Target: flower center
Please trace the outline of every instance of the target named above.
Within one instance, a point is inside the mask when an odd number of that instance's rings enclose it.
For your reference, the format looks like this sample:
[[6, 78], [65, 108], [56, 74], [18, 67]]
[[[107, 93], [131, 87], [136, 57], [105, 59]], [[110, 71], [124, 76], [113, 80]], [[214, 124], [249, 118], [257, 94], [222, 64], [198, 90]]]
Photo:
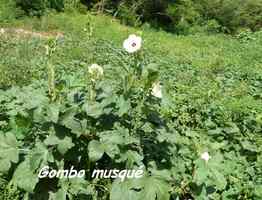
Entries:
[[131, 45], [132, 47], [136, 47], [136, 43], [134, 41]]

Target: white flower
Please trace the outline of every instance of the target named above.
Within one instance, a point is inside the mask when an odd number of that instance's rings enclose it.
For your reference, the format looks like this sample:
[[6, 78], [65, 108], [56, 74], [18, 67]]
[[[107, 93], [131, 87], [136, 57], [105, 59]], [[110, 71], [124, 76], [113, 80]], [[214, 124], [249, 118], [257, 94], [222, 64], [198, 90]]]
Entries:
[[124, 49], [129, 53], [133, 53], [137, 51], [141, 48], [142, 44], [142, 38], [133, 34], [132, 34], [124, 41], [123, 45]]
[[156, 97], [158, 98], [162, 98], [162, 89], [161, 91], [162, 86], [161, 86], [159, 81], [158, 81], [154, 83], [153, 84], [151, 94]]
[[4, 34], [5, 32], [5, 31], [2, 27], [0, 30], [0, 34]]
[[92, 80], [94, 81], [96, 79], [101, 78], [99, 77], [103, 76], [104, 72], [103, 68], [97, 64], [93, 64], [89, 67], [88, 71], [91, 75], [93, 77]]
[[205, 152], [201, 154], [201, 159], [205, 160], [207, 163], [211, 157], [208, 152]]

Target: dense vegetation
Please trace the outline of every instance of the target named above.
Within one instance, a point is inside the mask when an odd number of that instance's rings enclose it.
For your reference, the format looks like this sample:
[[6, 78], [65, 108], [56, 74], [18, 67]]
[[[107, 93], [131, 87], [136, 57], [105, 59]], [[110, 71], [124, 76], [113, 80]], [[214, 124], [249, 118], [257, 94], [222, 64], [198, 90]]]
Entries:
[[[186, 36], [176, 35], [153, 29], [146, 25], [136, 28], [120, 25], [119, 21], [107, 16], [75, 13], [71, 6], [83, 10], [76, 1], [63, 4], [64, 13], [44, 13], [50, 10], [51, 4], [45, 4], [42, 18], [25, 17], [17, 19], [18, 14], [23, 17], [25, 9], [18, 8], [12, 1], [4, 0], [6, 4], [0, 4], [1, 19], [0, 44], [0, 200], [68, 200], [120, 200], [124, 199], [137, 200], [221, 200], [260, 200], [262, 196], [262, 32], [243, 31], [233, 36], [215, 33], [208, 25], [205, 31], [198, 31]], [[143, 166], [145, 176], [140, 179], [129, 179], [122, 182], [118, 179], [95, 179], [90, 176], [94, 169], [136, 169]], [[79, 179], [38, 178], [39, 170], [47, 165], [55, 169], [70, 169], [73, 165], [76, 170], [86, 169], [86, 177]], [[123, 49], [123, 42], [131, 33], [142, 37], [142, 48], [132, 54]], [[104, 0], [105, 5], [91, 4], [89, 8], [106, 12], [120, 7], [113, 5], [107, 5]], [[93, 73], [89, 68], [95, 63], [102, 67], [103, 73]], [[161, 83], [161, 95], [154, 93], [154, 83]], [[221, 27], [221, 22], [217, 19], [205, 23]], [[119, 11], [117, 15], [129, 20], [128, 15]], [[155, 24], [152, 17], [139, 19]], [[209, 153], [209, 159], [202, 159], [203, 152]], [[65, 9], [71, 9], [70, 14]], [[17, 27], [24, 29], [16, 31]], [[184, 5], [184, 1], [179, 4]]]
[[203, 28], [211, 32], [217, 32], [234, 33], [244, 28], [254, 31], [259, 30], [262, 26], [262, 0], [217, 0], [213, 1], [207, 0], [127, 0], [71, 0], [0, 0], [6, 3], [13, 4], [13, 8], [20, 9], [18, 16], [25, 14], [27, 15], [40, 16], [53, 9], [59, 11], [63, 11], [68, 8], [77, 8], [83, 11], [87, 9], [101, 13], [108, 13], [120, 19], [124, 23], [129, 25], [138, 26], [146, 23], [156, 28], [161, 28], [173, 32], [184, 34], [195, 32]]
[[205, 0], [145, 0], [135, 1], [129, 0], [107, 1], [97, 1], [85, 1], [87, 4], [92, 6], [102, 12], [110, 12], [117, 16], [128, 24], [134, 25], [145, 22], [149, 22], [154, 26], [163, 28], [170, 31], [182, 33], [188, 33], [190, 30], [190, 26], [206, 26], [213, 31], [222, 31], [231, 33], [242, 27], [249, 28], [253, 30], [258, 30], [262, 25], [262, 1], [260, 0], [217, 0], [213, 1]]

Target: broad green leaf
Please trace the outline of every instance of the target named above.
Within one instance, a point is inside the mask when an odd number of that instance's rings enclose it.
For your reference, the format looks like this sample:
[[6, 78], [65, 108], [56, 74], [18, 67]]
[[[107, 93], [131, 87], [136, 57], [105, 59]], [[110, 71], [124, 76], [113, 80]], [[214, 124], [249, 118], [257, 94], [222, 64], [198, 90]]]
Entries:
[[31, 170], [35, 170], [42, 166], [47, 165], [49, 161], [50, 162], [53, 162], [54, 160], [52, 153], [51, 153], [43, 143], [37, 143], [34, 149], [31, 150], [29, 157], [30, 168]]
[[255, 185], [255, 190], [254, 191], [256, 196], [262, 198], [262, 185], [257, 185], [256, 187]]
[[131, 135], [130, 134], [128, 129], [120, 128], [115, 129], [117, 130], [110, 131], [106, 131], [99, 134], [100, 138], [100, 140], [102, 143], [106, 143], [117, 144], [123, 146], [123, 145], [136, 144], [138, 145], [140, 141], [138, 137]]
[[83, 134], [85, 133], [86, 125], [86, 121], [87, 123], [86, 119], [82, 120], [81, 121], [77, 119], [72, 115], [67, 115], [63, 116], [61, 121], [60, 123], [72, 131], [72, 133], [76, 134], [79, 137]]
[[58, 104], [49, 104], [47, 108], [47, 114], [48, 120], [53, 122], [56, 123], [58, 122], [59, 117], [60, 105]]
[[11, 117], [10, 118], [9, 125], [12, 130], [11, 131], [16, 134], [14, 135], [18, 138], [16, 139], [23, 139], [27, 134], [30, 130], [31, 123], [30, 120], [21, 116], [13, 116]]
[[77, 114], [78, 108], [74, 107], [70, 107], [72, 108], [67, 109], [64, 113], [60, 118], [59, 123], [72, 131], [72, 133], [76, 134], [79, 138], [82, 134], [84, 134], [86, 127], [86, 119], [82, 120], [78, 120], [75, 116]]
[[119, 108], [118, 114], [120, 117], [127, 113], [130, 109], [131, 107], [130, 100], [125, 100], [123, 96], [124, 95], [121, 95], [117, 102], [117, 104]]
[[170, 187], [168, 183], [163, 180], [153, 176], [144, 176], [141, 180], [137, 180], [140, 182], [140, 186], [142, 189], [141, 193], [140, 200], [146, 200], [144, 199], [151, 200], [169, 200], [170, 198], [170, 194], [169, 192], [171, 188]]
[[131, 180], [128, 179], [123, 182], [122, 182], [118, 179], [113, 182], [112, 187], [110, 193], [110, 200], [140, 200], [140, 194], [134, 190], [135, 188], [135, 183]]
[[11, 166], [11, 162], [16, 163], [19, 161], [19, 154], [18, 145], [15, 135], [10, 132], [9, 132], [4, 135], [5, 134], [0, 134], [0, 161], [2, 166], [0, 167], [0, 171], [6, 172], [7, 171], [8, 171]]
[[53, 146], [58, 144], [59, 143], [59, 139], [55, 134], [51, 134], [44, 140], [44, 144], [48, 146]]
[[57, 137], [56, 135], [52, 134], [53, 135], [49, 135], [47, 139], [43, 142], [47, 145], [57, 146], [58, 151], [62, 154], [64, 154], [70, 149], [73, 147], [74, 147], [74, 145], [72, 141], [72, 138], [71, 138], [67, 136], [66, 136], [62, 138]]
[[30, 165], [28, 161], [26, 160], [19, 164], [14, 173], [12, 179], [14, 184], [15, 184], [20, 188], [28, 192], [33, 193], [35, 187], [39, 180], [38, 177], [38, 175], [33, 173], [34, 172], [30, 169]]
[[201, 160], [197, 160], [196, 163], [196, 167], [194, 177], [194, 183], [195, 181], [197, 185], [201, 185], [207, 181], [208, 179], [208, 173], [209, 175], [208, 170], [207, 163], [204, 162], [206, 161]]
[[227, 183], [227, 181], [222, 173], [221, 174], [218, 170], [214, 169], [211, 169], [211, 170], [213, 176], [211, 177], [213, 181], [213, 182], [218, 190], [222, 190], [226, 187]]
[[67, 151], [73, 147], [74, 147], [74, 143], [72, 142], [72, 138], [71, 138], [67, 136], [64, 138], [59, 140], [57, 148], [58, 150], [61, 154], [65, 154]]
[[84, 194], [89, 195], [94, 193], [95, 192], [94, 189], [93, 185], [88, 182], [88, 181], [83, 178], [72, 178], [70, 179], [69, 180], [69, 189], [70, 193], [76, 195], [80, 194]]
[[103, 145], [105, 153], [111, 158], [113, 159], [117, 156], [115, 155], [118, 155], [120, 154], [120, 150], [117, 144], [108, 142], [103, 142]]
[[129, 150], [125, 152], [120, 154], [121, 157], [120, 160], [121, 161], [123, 162], [124, 161], [126, 162], [126, 166], [129, 167], [133, 167], [135, 164], [139, 166], [141, 165], [144, 157], [137, 152], [135, 151], [133, 151]]
[[241, 143], [244, 149], [247, 150], [254, 152], [258, 152], [258, 148], [257, 148], [256, 144], [249, 142], [251, 141], [243, 140], [245, 141], [241, 141]]
[[0, 159], [0, 172], [6, 172], [10, 169], [11, 165], [10, 161], [7, 159]]
[[195, 200], [209, 200], [209, 198], [208, 198], [205, 185], [204, 184], [200, 186], [201, 191], [198, 191], [197, 194], [196, 192], [194, 196]]
[[106, 131], [108, 132], [103, 132], [100, 136], [101, 143], [106, 143], [115, 144], [124, 145], [125, 143], [125, 139], [123, 134], [122, 136], [119, 132], [115, 131]]
[[64, 189], [60, 188], [62, 189], [60, 189], [55, 193], [50, 193], [50, 195], [49, 200], [66, 200], [67, 198], [66, 199], [67, 193]]
[[150, 63], [150, 64], [143, 67], [142, 76], [145, 81], [146, 79], [146, 87], [147, 89], [151, 87], [153, 82], [154, 82], [158, 79], [159, 75], [158, 69], [159, 67], [158, 65], [154, 63]]
[[170, 171], [166, 169], [162, 170], [150, 169], [151, 172], [153, 176], [167, 181], [172, 181], [171, 175]]
[[87, 115], [91, 117], [97, 118], [101, 116], [103, 113], [103, 106], [100, 104], [96, 102], [93, 102], [88, 104], [86, 103], [83, 107], [83, 108], [86, 112]]
[[89, 143], [88, 147], [88, 151], [89, 159], [94, 162], [98, 161], [103, 155], [104, 153], [104, 147], [99, 141], [93, 140]]
[[238, 127], [235, 123], [230, 123], [229, 122], [228, 127], [224, 128], [224, 131], [229, 134], [235, 134], [240, 132], [239, 128]]

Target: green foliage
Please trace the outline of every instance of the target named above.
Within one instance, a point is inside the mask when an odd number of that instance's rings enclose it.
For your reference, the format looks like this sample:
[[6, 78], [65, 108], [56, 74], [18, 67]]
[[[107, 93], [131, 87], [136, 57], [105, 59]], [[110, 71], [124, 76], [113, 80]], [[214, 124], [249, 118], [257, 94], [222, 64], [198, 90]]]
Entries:
[[[2, 66], [9, 64], [5, 69], [6, 75], [12, 83], [0, 89], [0, 178], [4, 179], [3, 194], [7, 196], [1, 199], [97, 199], [167, 200], [206, 199], [261, 199], [262, 162], [261, 135], [262, 127], [261, 48], [262, 37], [261, 33], [244, 32], [235, 39], [224, 35], [213, 35], [176, 36], [162, 32], [156, 32], [151, 30], [143, 31], [143, 48], [134, 55], [129, 55], [120, 47], [127, 34], [136, 30], [121, 26], [107, 18], [80, 15], [75, 17], [61, 15], [43, 19], [67, 32], [61, 41], [47, 41], [29, 38], [21, 40], [11, 37], [1, 38], [1, 48]], [[124, 181], [107, 179], [92, 179], [91, 174], [94, 169], [137, 169], [143, 167], [145, 174], [141, 179], [128, 179]], [[77, 170], [86, 169], [86, 177], [74, 179], [41, 179], [37, 177], [40, 169], [48, 165], [53, 169], [70, 169], [73, 165]], [[24, 73], [26, 83], [20, 82], [17, 87], [15, 81], [7, 71], [21, 58], [21, 69], [27, 67], [36, 73]], [[87, 69], [93, 63], [97, 63], [104, 68], [104, 76], [92, 76]], [[152, 83], [159, 80], [162, 84], [162, 98], [157, 98], [152, 95]], [[212, 158], [207, 162], [201, 159], [201, 154], [207, 150]], [[92, 23], [81, 22], [82, 17]], [[210, 22], [211, 26], [216, 28], [216, 22]], [[45, 45], [49, 45], [49, 52], [47, 55]], [[18, 69], [11, 72], [19, 75]], [[40, 22], [34, 23], [37, 28]]]
[[15, 2], [12, 0], [0, 0], [0, 23], [6, 23], [12, 21], [17, 17], [22, 15], [24, 13], [21, 10], [17, 8]]
[[0, 196], [1, 200], [20, 200], [22, 197], [23, 199], [22, 194], [18, 189], [18, 188], [13, 185], [9, 184], [8, 183], [7, 181], [0, 179]]
[[210, 19], [214, 19], [218, 21], [220, 25], [226, 28], [228, 32], [234, 32], [239, 28], [244, 27], [249, 28], [253, 30], [259, 30], [261, 27], [261, 21], [262, 5], [260, 0], [256, 1], [251, 0], [245, 1], [238, 0], [236, 1], [229, 1], [231, 0], [221, 1], [220, 0], [209, 2], [211, 1], [201, 0], [201, 6], [202, 4], [201, 12], [205, 17], [206, 18]]
[[137, 26], [141, 24], [141, 20], [139, 14], [137, 14], [137, 11], [139, 8], [140, 7], [139, 4], [135, 3], [130, 7], [130, 2], [122, 2], [118, 7], [118, 9], [115, 15], [120, 18], [121, 22], [124, 24], [128, 25]]
[[[41, 65], [44, 61], [40, 59], [31, 59], [33, 54], [33, 57], [37, 55], [37, 57], [43, 53], [44, 53], [44, 48], [40, 46], [42, 44], [41, 40], [33, 40], [29, 42], [23, 39], [19, 40], [8, 36], [8, 32], [4, 35], [0, 36], [0, 52], [1, 56], [0, 67], [0, 87], [7, 87], [14, 84], [20, 85], [21, 84], [27, 84], [31, 81], [26, 77], [33, 77], [37, 78], [41, 69], [37, 69], [36, 65]], [[18, 46], [15, 58], [12, 54], [14, 53], [13, 46]]]
[[160, 27], [170, 31], [182, 34], [188, 34], [191, 26], [199, 25], [203, 26], [213, 26], [209, 23], [213, 23], [216, 28], [215, 32], [219, 31], [221, 32], [234, 33], [239, 28], [244, 27], [249, 28], [255, 31], [261, 29], [262, 4], [261, 0], [251, 0], [245, 1], [239, 0], [235, 1], [227, 0], [217, 0], [213, 1], [205, 0], [199, 0], [195, 1], [191, 0], [179, 0], [175, 1], [167, 0], [143, 0], [135, 1], [129, 0], [107, 1], [102, 0], [100, 1], [89, 1], [88, 6], [100, 12], [108, 12], [119, 18], [124, 23], [130, 25], [137, 25], [142, 22], [152, 23], [150, 24], [155, 27]]
[[8, 20], [25, 15], [36, 16], [42, 16], [51, 10], [86, 13], [87, 8], [97, 13], [103, 13], [110, 14], [119, 19], [123, 24], [134, 26], [139, 26], [145, 23], [149, 23], [153, 27], [180, 34], [192, 34], [192, 26], [194, 31], [203, 32], [205, 31], [213, 33], [215, 32], [234, 33], [238, 31], [238, 29], [247, 28], [253, 31], [258, 31], [262, 26], [262, 4], [261, 0], [234, 0], [216, 0], [212, 1], [206, 0], [175, 0], [177, 1], [169, 0], [117, 0], [113, 1], [109, 0], [92, 0], [88, 1], [82, 0], [2, 0], [0, 10], [2, 20]]
[[0, 164], [1, 164], [0, 172], [5, 172], [9, 170], [11, 166], [11, 163], [17, 163], [19, 159], [18, 154], [17, 147], [18, 145], [16, 139], [12, 133], [8, 133], [4, 136], [5, 135], [1, 135], [0, 151], [1, 155], [1, 160]]
[[17, 6], [21, 8], [27, 15], [36, 16], [41, 16], [49, 9], [54, 9], [60, 11], [62, 11], [64, 7], [64, 0], [15, 0]]

